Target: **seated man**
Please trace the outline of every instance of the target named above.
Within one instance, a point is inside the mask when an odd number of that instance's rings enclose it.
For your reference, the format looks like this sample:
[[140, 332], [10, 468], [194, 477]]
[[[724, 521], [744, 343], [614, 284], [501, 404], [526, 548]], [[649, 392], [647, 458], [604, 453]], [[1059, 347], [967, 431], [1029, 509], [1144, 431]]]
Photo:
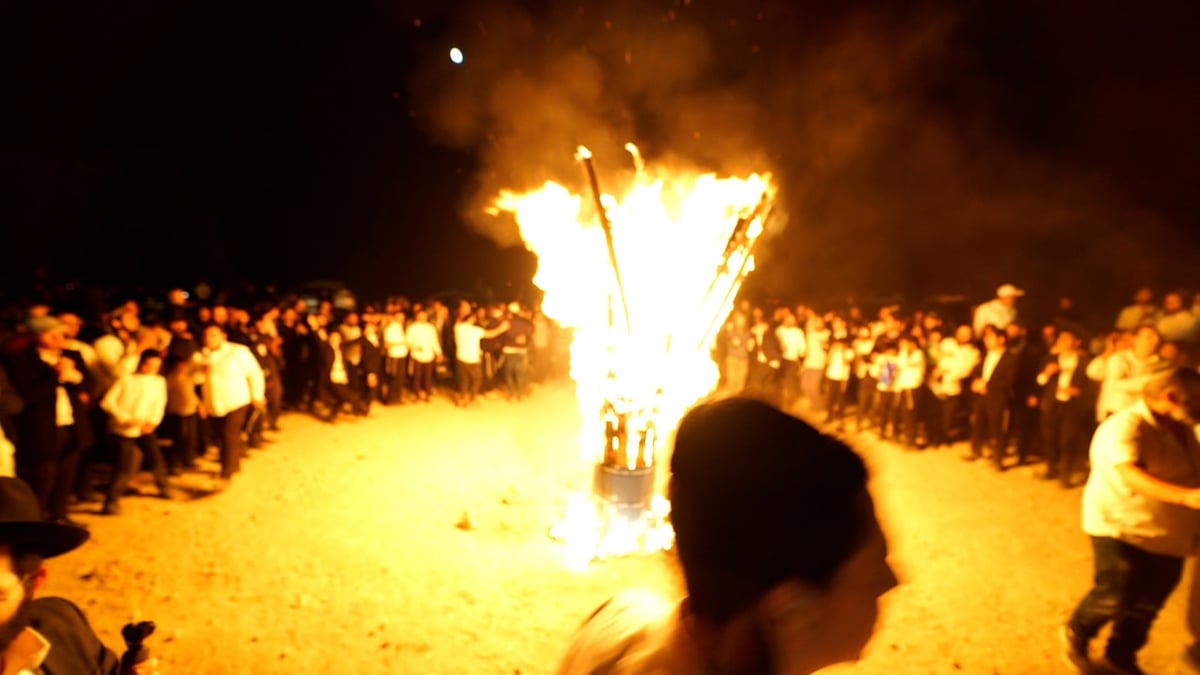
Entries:
[[63, 598], [34, 598], [48, 577], [42, 560], [74, 550], [88, 538], [88, 530], [65, 524], [46, 522], [41, 519], [37, 498], [27, 484], [16, 478], [0, 477], [0, 671], [7, 673], [44, 673], [48, 675], [83, 675], [128, 673], [132, 675], [151, 675], [157, 666], [152, 659], [122, 672], [120, 658], [100, 642], [78, 607]]
[[857, 660], [871, 637], [878, 614], [878, 599], [898, 583], [886, 559], [887, 548], [866, 485], [867, 473], [862, 460], [840, 441], [823, 435], [804, 422], [757, 400], [736, 398], [699, 405], [680, 424], [672, 457], [670, 495], [678, 554], [689, 596], [678, 603], [647, 593], [622, 593], [599, 608], [577, 632], [558, 671], [562, 675], [611, 675], [725, 673], [732, 675], [770, 673], [809, 674], [835, 663]]

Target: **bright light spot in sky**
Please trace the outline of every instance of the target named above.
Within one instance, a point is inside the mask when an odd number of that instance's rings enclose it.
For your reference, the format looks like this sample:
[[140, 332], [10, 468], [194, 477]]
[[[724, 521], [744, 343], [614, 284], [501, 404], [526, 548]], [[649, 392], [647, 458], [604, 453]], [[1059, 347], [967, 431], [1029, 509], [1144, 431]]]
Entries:
[[464, 61], [464, 56], [462, 51], [459, 48], [455, 47], [450, 50], [450, 60], [455, 64], [462, 64]]

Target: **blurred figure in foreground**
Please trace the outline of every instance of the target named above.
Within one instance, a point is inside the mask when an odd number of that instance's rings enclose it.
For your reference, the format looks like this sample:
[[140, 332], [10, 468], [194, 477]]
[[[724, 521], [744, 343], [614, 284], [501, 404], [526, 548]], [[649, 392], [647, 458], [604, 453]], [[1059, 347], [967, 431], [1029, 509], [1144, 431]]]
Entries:
[[623, 592], [602, 605], [577, 632], [558, 671], [562, 675], [595, 674], [809, 674], [835, 663], [857, 661], [875, 629], [879, 598], [898, 584], [886, 559], [887, 549], [866, 484], [867, 474], [862, 460], [844, 444], [758, 400], [735, 398], [699, 405], [684, 418], [678, 431], [671, 463], [670, 499], [678, 553], [689, 596], [677, 604], [648, 592]]
[[1200, 532], [1200, 444], [1193, 429], [1200, 416], [1200, 373], [1178, 368], [1152, 378], [1147, 385], [1140, 402], [1113, 415], [1100, 425], [1091, 444], [1091, 473], [1083, 494], [1083, 529], [1091, 538], [1094, 552], [1095, 580], [1092, 590], [1078, 605], [1063, 631], [1067, 659], [1082, 672], [1093, 672], [1087, 647], [1105, 624], [1113, 623], [1103, 666], [1107, 672], [1129, 675], [1142, 673], [1136, 662], [1136, 654], [1146, 643], [1151, 625], [1181, 577], [1185, 558], [1193, 554]]
[[66, 553], [80, 546], [88, 537], [87, 530], [67, 524], [43, 522], [40, 517], [38, 500], [28, 486], [20, 479], [1, 477], [0, 482], [0, 590], [0, 657], [4, 673], [86, 674], [105, 675], [149, 675], [156, 672], [157, 662], [152, 659], [123, 672], [117, 655], [102, 644], [78, 607], [63, 598], [37, 596], [48, 576], [42, 560]]

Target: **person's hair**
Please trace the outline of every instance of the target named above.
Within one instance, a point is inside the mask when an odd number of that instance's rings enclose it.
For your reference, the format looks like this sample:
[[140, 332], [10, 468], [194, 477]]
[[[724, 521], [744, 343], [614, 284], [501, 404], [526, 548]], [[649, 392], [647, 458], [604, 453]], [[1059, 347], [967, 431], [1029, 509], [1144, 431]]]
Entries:
[[162, 359], [163, 355], [160, 351], [153, 349], [147, 349], [141, 353], [138, 362], [138, 369], [151, 359], [155, 358]]
[[1147, 381], [1143, 390], [1144, 397], [1149, 400], [1159, 400], [1172, 391], [1182, 392], [1185, 396], [1200, 394], [1200, 373], [1188, 368], [1168, 367], [1153, 374]]
[[684, 573], [692, 612], [722, 626], [780, 582], [794, 578], [819, 587], [827, 586], [838, 569], [867, 538], [872, 515], [864, 512], [867, 473], [863, 461], [842, 442], [824, 435], [806, 423], [758, 400], [738, 397], [701, 404], [685, 415], [677, 432], [671, 463], [670, 496], [678, 557]]
[[210, 321], [204, 325], [203, 330], [204, 331], [211, 329], [215, 329], [221, 332], [222, 335], [227, 335], [226, 328], [222, 325], [213, 321]]

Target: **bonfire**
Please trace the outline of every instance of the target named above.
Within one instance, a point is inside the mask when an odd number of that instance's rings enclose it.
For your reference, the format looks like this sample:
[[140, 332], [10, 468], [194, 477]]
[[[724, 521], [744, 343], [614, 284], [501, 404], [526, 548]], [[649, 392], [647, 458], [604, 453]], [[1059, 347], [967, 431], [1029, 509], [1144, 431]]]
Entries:
[[634, 145], [627, 145], [636, 168], [633, 181], [619, 198], [601, 191], [590, 151], [582, 147], [576, 153], [591, 194], [586, 198], [553, 181], [526, 193], [502, 191], [490, 211], [512, 213], [526, 247], [539, 259], [534, 284], [544, 292], [542, 312], [572, 333], [569, 374], [574, 379], [582, 421], [578, 445], [593, 472], [591, 491], [570, 496], [565, 520], [551, 529], [551, 536], [566, 542], [572, 564], [584, 564], [598, 558], [669, 549], [673, 542], [667, 499], [656, 493], [656, 472], [675, 428], [688, 408], [717, 388], [720, 374], [711, 353], [716, 336], [731, 310], [740, 285], [754, 266], [754, 253], [771, 216], [774, 190], [769, 174], [753, 174], [743, 178], [647, 167]]

